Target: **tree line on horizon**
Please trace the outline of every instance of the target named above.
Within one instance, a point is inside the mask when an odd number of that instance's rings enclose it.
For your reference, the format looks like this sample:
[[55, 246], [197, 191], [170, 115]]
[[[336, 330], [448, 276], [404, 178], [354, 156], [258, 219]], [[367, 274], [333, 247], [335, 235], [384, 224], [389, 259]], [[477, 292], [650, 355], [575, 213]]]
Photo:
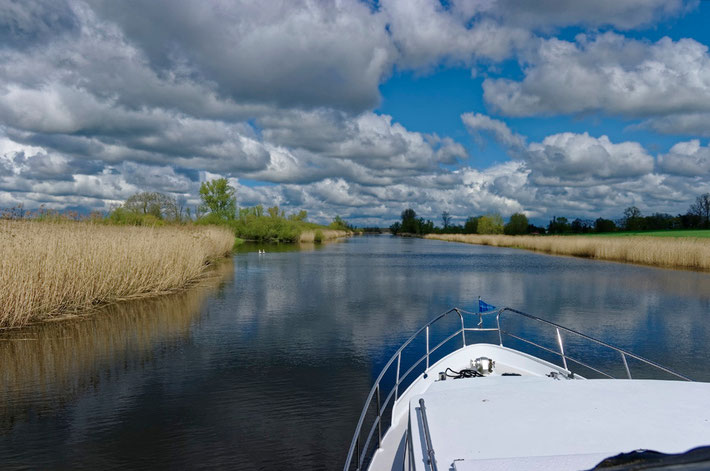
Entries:
[[506, 224], [500, 214], [496, 213], [470, 217], [461, 225], [452, 224], [451, 216], [446, 210], [441, 215], [442, 226], [436, 226], [433, 221], [418, 217], [415, 211], [409, 207], [401, 213], [401, 219], [389, 227], [391, 234], [409, 234], [420, 235], [434, 233], [465, 234], [503, 234], [512, 235], [535, 234], [568, 234], [605, 233], [619, 231], [638, 231], [688, 229], [710, 229], [710, 192], [697, 197], [686, 213], [674, 216], [666, 213], [656, 213], [646, 216], [634, 205], [625, 209], [622, 217], [615, 220], [602, 218], [592, 219], [557, 217], [553, 216], [546, 227], [532, 225], [524, 213], [512, 214]]

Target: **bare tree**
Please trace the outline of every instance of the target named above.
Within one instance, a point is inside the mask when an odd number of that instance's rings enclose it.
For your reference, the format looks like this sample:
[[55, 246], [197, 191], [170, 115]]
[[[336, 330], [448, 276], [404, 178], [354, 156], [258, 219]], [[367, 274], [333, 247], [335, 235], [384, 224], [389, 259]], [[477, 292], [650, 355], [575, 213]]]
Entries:
[[643, 230], [643, 219], [641, 211], [636, 206], [632, 206], [624, 209], [624, 225], [625, 229], [630, 230]]
[[448, 228], [451, 222], [451, 217], [449, 212], [448, 211], [444, 211], [442, 214], [442, 216], [443, 228], [446, 229]]
[[164, 218], [176, 220], [178, 217], [178, 211], [175, 199], [162, 193], [154, 192], [140, 192], [129, 197], [124, 204], [123, 207], [128, 210], [136, 213], [146, 215], [150, 214], [160, 219]]
[[178, 207], [177, 198], [170, 196], [166, 195], [162, 195], [159, 199], [161, 206], [162, 213], [166, 219], [174, 221], [180, 221], [181, 217]]
[[181, 195], [177, 195], [175, 200], [178, 210], [179, 219], [181, 222], [183, 218], [183, 214], [185, 214], [186, 209], [189, 210], [189, 208], [187, 208], [187, 199], [184, 195], [180, 194]]
[[695, 202], [691, 205], [689, 209], [689, 213], [701, 217], [701, 224], [706, 227], [710, 226], [710, 193], [706, 193], [697, 197]]

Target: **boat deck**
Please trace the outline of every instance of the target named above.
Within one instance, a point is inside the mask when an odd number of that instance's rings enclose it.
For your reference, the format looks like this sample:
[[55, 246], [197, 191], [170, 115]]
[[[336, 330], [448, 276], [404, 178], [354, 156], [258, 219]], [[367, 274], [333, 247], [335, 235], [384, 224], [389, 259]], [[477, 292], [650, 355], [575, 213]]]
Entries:
[[[550, 381], [556, 381], [545, 376], [551, 372], [564, 373], [562, 368], [520, 352], [501, 346], [481, 343], [470, 345], [454, 352], [433, 365], [429, 373], [443, 371], [448, 367], [458, 370], [469, 368], [472, 360], [481, 357], [495, 358], [495, 371], [485, 378], [470, 378], [474, 380], [487, 380], [505, 373], [527, 376], [543, 377]], [[383, 442], [373, 456], [369, 470], [402, 470], [404, 461], [404, 438], [407, 428], [410, 400], [418, 395], [428, 391], [433, 385], [458, 383], [466, 380], [455, 380], [450, 378], [445, 381], [439, 381], [436, 374], [430, 374], [425, 377], [421, 376], [403, 393], [394, 407], [392, 425], [383, 438]]]
[[648, 449], [668, 453], [679, 453], [698, 446], [710, 444], [710, 383], [684, 383], [675, 381], [607, 380], [572, 381], [530, 376], [514, 377], [499, 376], [442, 381], [432, 384], [425, 393], [412, 398], [409, 403], [416, 469], [429, 469], [422, 453], [426, 452], [419, 400], [424, 399], [431, 440], [438, 469], [466, 470], [471, 469], [590, 469], [604, 458], [638, 449]]
[[[710, 383], [691, 383], [689, 378], [644, 358], [568, 328], [510, 308], [489, 311], [485, 304], [486, 312], [473, 313], [454, 308], [437, 316], [411, 336], [387, 362], [368, 395], [352, 440], [344, 468], [374, 471], [392, 470], [545, 469], [590, 469], [606, 458], [644, 448], [664, 453], [683, 453], [693, 448], [710, 445]], [[620, 380], [574, 353], [566, 352], [564, 336], [616, 354], [629, 380]], [[550, 328], [557, 343], [557, 350], [508, 331], [500, 325], [503, 314]], [[460, 327], [434, 345], [430, 335], [430, 327], [448, 316], [458, 316]], [[634, 380], [628, 359], [669, 377], [684, 381]], [[561, 366], [502, 344], [507, 337], [560, 358]], [[421, 336], [426, 349], [423, 357], [406, 363], [402, 351]], [[460, 339], [462, 346], [430, 365], [433, 353], [452, 339]], [[470, 336], [488, 332], [498, 333], [499, 344], [470, 343]], [[569, 362], [573, 368], [581, 367], [607, 379], [588, 380], [568, 369]], [[395, 377], [395, 385], [388, 391], [382, 391], [382, 380], [387, 372]], [[491, 311], [496, 325], [492, 327], [483, 320]], [[391, 423], [383, 423], [387, 412]], [[412, 373], [425, 365], [424, 372]], [[374, 411], [373, 420], [366, 419]]]

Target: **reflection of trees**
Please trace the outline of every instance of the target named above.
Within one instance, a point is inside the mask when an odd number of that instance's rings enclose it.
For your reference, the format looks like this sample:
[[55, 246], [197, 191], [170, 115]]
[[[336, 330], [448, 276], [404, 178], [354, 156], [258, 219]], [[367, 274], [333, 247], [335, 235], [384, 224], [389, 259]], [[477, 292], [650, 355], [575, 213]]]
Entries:
[[104, 378], [117, 375], [126, 370], [150, 360], [156, 342], [182, 342], [189, 336], [192, 323], [199, 317], [203, 303], [210, 294], [234, 272], [231, 260], [217, 265], [214, 271], [202, 282], [185, 292], [146, 300], [133, 301], [110, 305], [88, 315], [62, 321], [46, 323], [5, 331], [0, 336], [0, 430], [12, 427], [13, 423], [30, 408], [36, 413], [62, 404], [87, 388], [94, 387]]

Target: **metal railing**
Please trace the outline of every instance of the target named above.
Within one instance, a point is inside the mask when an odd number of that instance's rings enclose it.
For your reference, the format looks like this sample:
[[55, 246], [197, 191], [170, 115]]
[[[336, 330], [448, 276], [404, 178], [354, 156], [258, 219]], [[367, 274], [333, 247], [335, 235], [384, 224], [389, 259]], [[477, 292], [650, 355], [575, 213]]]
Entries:
[[[504, 335], [540, 349], [561, 359], [562, 363], [560, 367], [572, 377], [572, 373], [568, 366], [568, 361], [608, 378], [614, 379], [614, 376], [595, 367], [580, 359], [569, 355], [565, 351], [562, 332], [618, 353], [628, 379], [633, 379], [627, 359], [631, 358], [681, 380], [692, 381], [688, 377], [647, 359], [599, 340], [577, 331], [527, 313], [506, 307], [482, 313], [466, 311], [458, 308], [453, 308], [435, 317], [411, 336], [392, 356], [382, 369], [367, 397], [363, 408], [349, 449], [344, 468], [347, 471], [354, 465], [357, 471], [368, 465], [376, 450], [381, 446], [383, 437], [383, 417], [386, 411], [391, 410], [400, 395], [400, 387], [415, 369], [425, 362], [424, 376], [429, 372], [431, 355], [455, 338], [461, 337], [462, 349], [467, 345], [466, 332], [497, 332], [500, 346], [504, 346]], [[555, 330], [558, 351], [552, 349], [501, 328], [501, 317], [508, 313], [538, 323]], [[430, 348], [430, 332], [432, 325], [453, 314], [460, 318], [460, 327], [437, 344], [434, 348]], [[425, 333], [425, 354], [412, 364], [405, 373], [401, 375], [403, 351], [423, 333]], [[383, 402], [381, 391], [382, 380], [396, 362], [395, 382]], [[363, 441], [361, 436], [366, 417], [373, 403], [375, 399], [375, 416], [366, 437]], [[470, 315], [478, 320], [476, 327], [466, 327], [463, 314]], [[495, 327], [484, 327], [483, 318], [495, 315]], [[376, 432], [377, 446], [369, 450]]]
[[427, 451], [427, 463], [432, 471], [437, 471], [437, 467], [435, 458], [435, 454], [432, 443], [431, 439], [426, 411], [425, 402], [423, 398], [420, 398], [419, 401], [421, 418], [422, 422], [422, 426], [425, 433], [425, 439]]

